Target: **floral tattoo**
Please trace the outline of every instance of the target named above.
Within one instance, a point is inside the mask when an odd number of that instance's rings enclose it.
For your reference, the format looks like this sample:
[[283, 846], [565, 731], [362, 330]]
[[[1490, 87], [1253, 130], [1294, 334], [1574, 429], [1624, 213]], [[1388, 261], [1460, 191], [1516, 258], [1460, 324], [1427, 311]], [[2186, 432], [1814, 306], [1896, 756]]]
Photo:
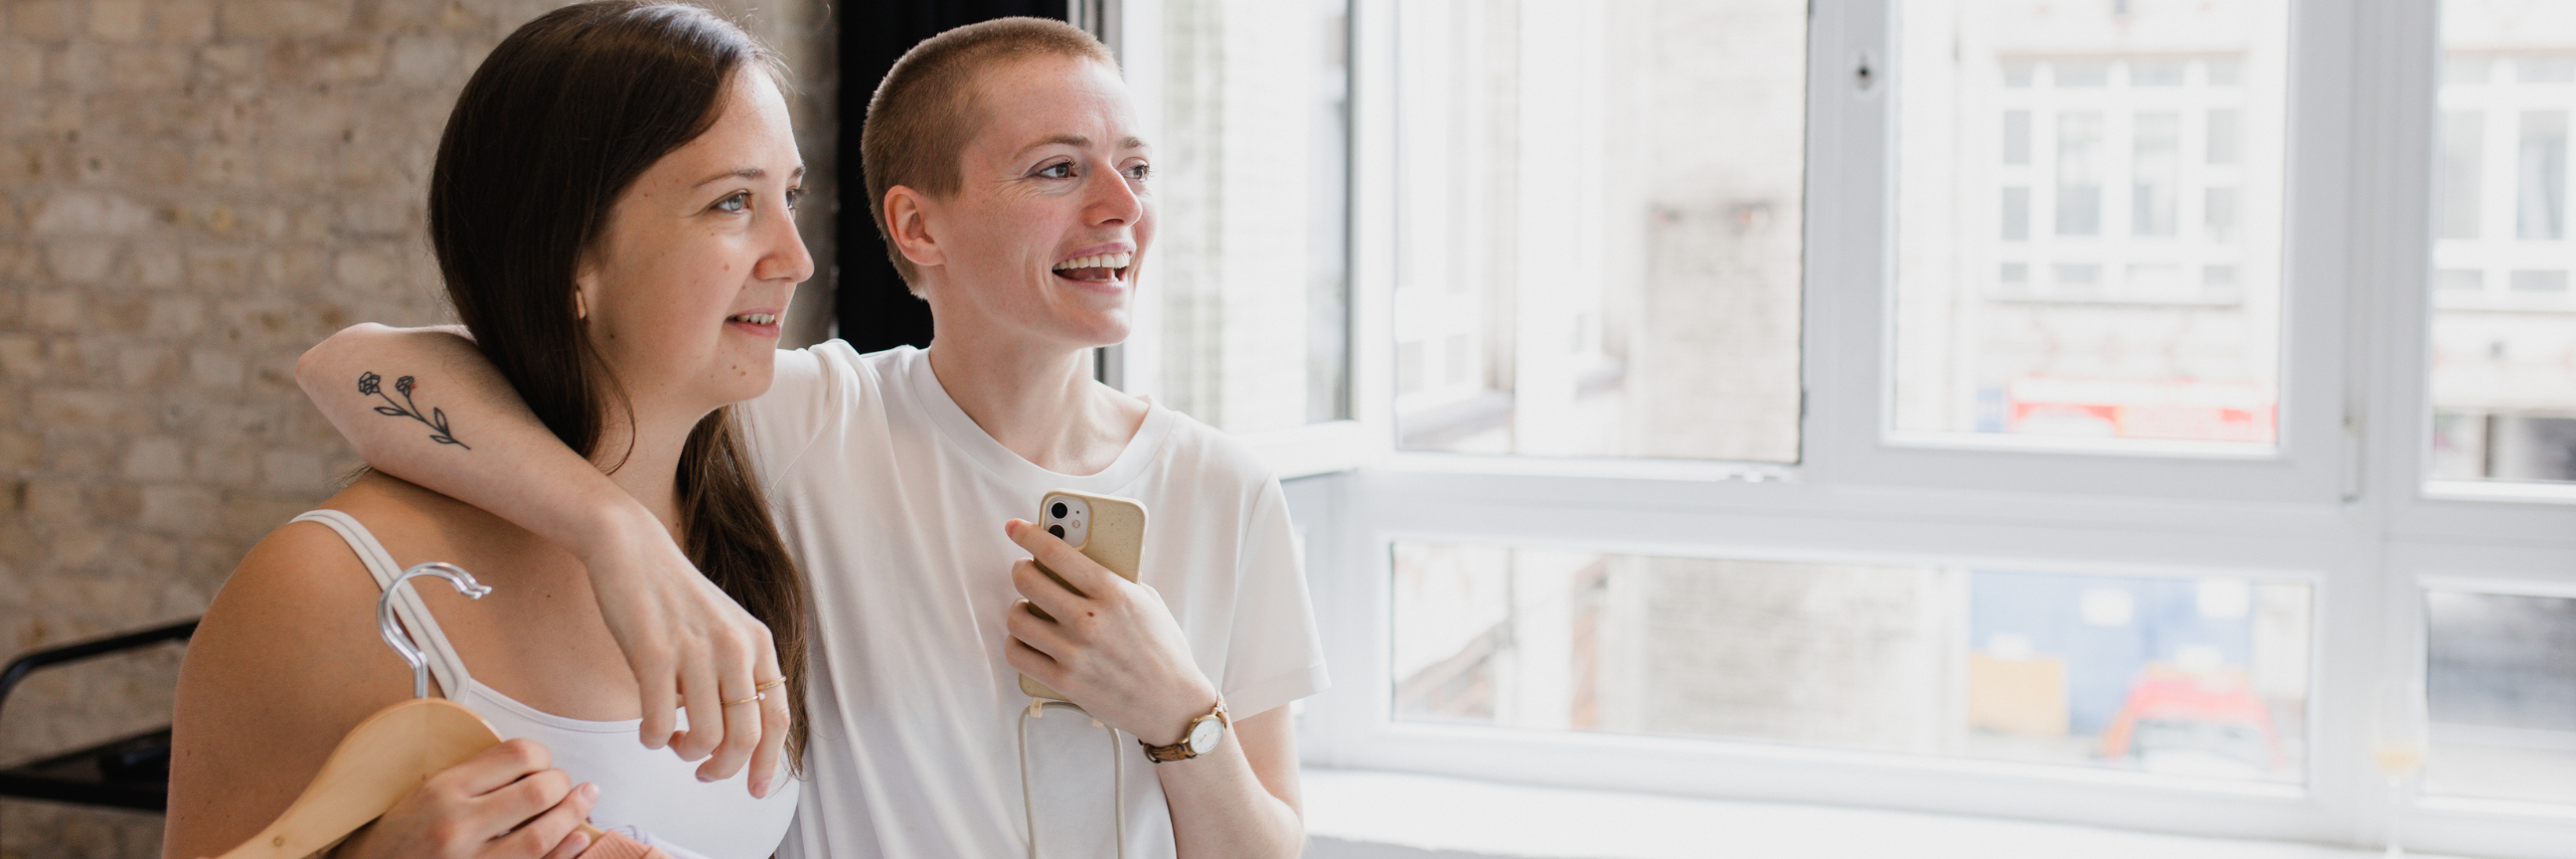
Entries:
[[399, 405], [382, 391], [381, 376], [373, 372], [363, 372], [358, 380], [358, 389], [362, 396], [376, 396], [384, 399], [389, 405], [375, 406], [374, 410], [379, 414], [396, 417], [408, 417], [421, 422], [435, 431], [429, 436], [435, 442], [457, 446], [466, 450], [472, 449], [452, 436], [448, 420], [442, 409], [432, 408], [425, 417], [412, 402], [412, 392], [415, 387], [414, 376], [403, 376], [394, 381], [393, 389], [404, 397]]

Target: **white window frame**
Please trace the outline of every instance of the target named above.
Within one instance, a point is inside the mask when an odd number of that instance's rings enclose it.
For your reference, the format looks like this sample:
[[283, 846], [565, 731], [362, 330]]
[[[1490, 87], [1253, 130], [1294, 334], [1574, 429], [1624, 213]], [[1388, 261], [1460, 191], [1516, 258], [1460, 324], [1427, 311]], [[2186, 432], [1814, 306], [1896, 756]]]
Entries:
[[[2279, 440], [2271, 452], [2186, 444], [2054, 445], [2023, 438], [1921, 440], [1889, 433], [1894, 211], [1895, 0], [1813, 0], [1810, 10], [1801, 461], [1798, 465], [1470, 456], [1392, 451], [1391, 300], [1395, 275], [1396, 0], [1353, 0], [1352, 419], [1252, 437], [1289, 482], [1335, 687], [1302, 706], [1301, 751], [1309, 765], [1448, 774], [1522, 783], [2013, 817], [2212, 836], [2375, 844], [2388, 817], [2378, 775], [2367, 765], [2369, 694], [2379, 680], [2421, 675], [2423, 586], [2491, 581], [2506, 589], [2576, 592], [2576, 493], [2427, 483], [2432, 152], [2439, 50], [2434, 0], [2291, 3]], [[2245, 784], [2136, 773], [1738, 742], [1398, 723], [1390, 718], [1391, 545], [1400, 541], [1485, 543], [1678, 556], [1987, 565], [2128, 575], [2227, 573], [2312, 587], [2312, 654], [2304, 785]], [[2400, 822], [2413, 849], [2514, 857], [2555, 855], [2576, 839], [2576, 806], [2425, 798], [2406, 806]], [[1159, 120], [1156, 58], [1163, 0], [1123, 0], [1122, 45], [1148, 129]], [[1131, 390], [1155, 358], [1151, 336], [1128, 346]], [[1152, 332], [1150, 299], [1140, 309], [1137, 331]], [[1875, 85], [1852, 85], [1865, 62]]]

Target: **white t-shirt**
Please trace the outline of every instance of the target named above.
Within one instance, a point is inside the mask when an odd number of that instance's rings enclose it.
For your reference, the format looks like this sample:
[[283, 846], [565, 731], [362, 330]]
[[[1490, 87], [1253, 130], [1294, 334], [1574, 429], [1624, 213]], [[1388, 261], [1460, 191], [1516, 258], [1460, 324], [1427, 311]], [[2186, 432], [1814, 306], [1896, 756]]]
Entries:
[[[1113, 465], [1093, 476], [1058, 475], [1024, 460], [984, 433], [946, 394], [923, 352], [908, 347], [862, 356], [835, 339], [807, 350], [781, 351], [772, 391], [742, 408], [745, 433], [788, 545], [808, 577], [816, 622], [810, 650], [808, 779], [783, 857], [1015, 857], [1027, 855], [1020, 769], [1019, 719], [1029, 703], [1004, 655], [1006, 613], [1019, 597], [1010, 580], [1011, 563], [1027, 555], [1001, 531], [1008, 518], [1034, 519], [1041, 494], [1059, 488], [1137, 499], [1150, 513], [1139, 578], [1158, 591], [1182, 627], [1197, 663], [1240, 718], [1256, 715], [1325, 689], [1328, 680], [1283, 492], [1266, 467], [1219, 431], [1156, 405]], [[1124, 809], [1130, 858], [1175, 856], [1168, 810], [1152, 764], [1129, 735], [1116, 739], [1078, 714], [1057, 708], [1027, 726], [1040, 838], [1049, 858], [1111, 855], [1112, 750], [1126, 761]]]

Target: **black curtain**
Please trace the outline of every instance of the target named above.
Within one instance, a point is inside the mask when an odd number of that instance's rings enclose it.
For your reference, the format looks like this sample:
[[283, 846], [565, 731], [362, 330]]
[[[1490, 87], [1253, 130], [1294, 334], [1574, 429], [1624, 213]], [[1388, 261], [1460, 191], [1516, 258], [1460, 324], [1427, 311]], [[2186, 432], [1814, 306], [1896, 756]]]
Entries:
[[842, 124], [837, 155], [842, 184], [836, 241], [839, 276], [835, 304], [840, 336], [862, 354], [907, 344], [926, 347], [933, 336], [929, 305], [910, 294], [890, 261], [870, 211], [879, 202], [868, 199], [861, 155], [861, 128], [869, 99], [886, 72], [903, 53], [920, 41], [950, 28], [999, 17], [1032, 16], [1067, 20], [1067, 0], [861, 0], [844, 6], [840, 30], [841, 80], [839, 110]]

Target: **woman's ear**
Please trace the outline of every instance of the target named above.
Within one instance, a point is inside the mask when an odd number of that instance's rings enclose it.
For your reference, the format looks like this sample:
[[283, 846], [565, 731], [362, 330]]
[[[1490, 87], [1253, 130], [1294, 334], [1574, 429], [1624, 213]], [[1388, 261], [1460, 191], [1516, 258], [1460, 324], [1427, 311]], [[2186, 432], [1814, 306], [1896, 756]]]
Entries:
[[576, 270], [575, 289], [572, 296], [577, 320], [587, 320], [587, 294], [595, 285], [597, 278], [596, 269], [588, 253], [584, 253]]
[[886, 223], [893, 242], [900, 253], [915, 265], [926, 267], [944, 265], [945, 258], [930, 222], [934, 201], [911, 187], [898, 185], [888, 189], [884, 202]]

